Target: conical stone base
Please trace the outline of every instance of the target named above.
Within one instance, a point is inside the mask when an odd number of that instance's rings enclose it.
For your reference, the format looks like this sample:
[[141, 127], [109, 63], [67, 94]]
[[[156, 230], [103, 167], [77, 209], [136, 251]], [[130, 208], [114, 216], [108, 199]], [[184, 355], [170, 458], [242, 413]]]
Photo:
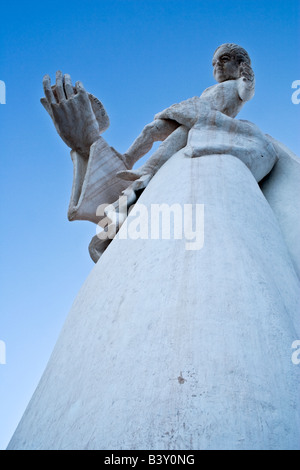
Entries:
[[273, 213], [250, 172], [237, 158], [224, 155], [188, 159], [178, 152], [157, 174], [138, 201], [150, 208], [150, 204], [204, 204], [204, 244], [201, 250], [186, 251], [186, 240], [114, 240], [95, 267], [78, 294], [42, 379], [9, 445], [12, 449], [299, 449], [300, 436], [299, 405], [299, 368], [292, 363], [292, 342], [299, 339], [299, 283]]

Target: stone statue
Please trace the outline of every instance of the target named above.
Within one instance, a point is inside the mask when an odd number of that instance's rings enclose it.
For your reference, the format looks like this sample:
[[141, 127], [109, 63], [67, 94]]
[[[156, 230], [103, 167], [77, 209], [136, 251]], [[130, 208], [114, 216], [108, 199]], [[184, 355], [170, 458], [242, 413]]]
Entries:
[[185, 117], [180, 117], [186, 125], [179, 131], [175, 133], [171, 126], [180, 122], [179, 114], [174, 120], [178, 105], [174, 105], [170, 108], [156, 115], [155, 120], [150, 124], [146, 126], [141, 134], [125, 154], [127, 161], [135, 161], [149, 151], [155, 141], [160, 140], [166, 135], [172, 135], [167, 145], [161, 146], [157, 152], [151, 157], [143, 167], [135, 171], [120, 172], [119, 176], [129, 180], [134, 180], [144, 175], [154, 175], [166, 160], [186, 145], [189, 129], [194, 126], [198, 116], [203, 112], [201, 108], [209, 107], [210, 109], [219, 111], [226, 115], [234, 118], [246, 102], [253, 97], [255, 81], [249, 56], [245, 50], [233, 44], [224, 44], [217, 49], [213, 57], [214, 77], [220, 83], [205, 90], [199, 98], [195, 97], [180, 104], [180, 108], [185, 110]]
[[[201, 95], [174, 105], [156, 115], [123, 156], [100, 136], [110, 123], [102, 104], [78, 82], [73, 86], [69, 76], [57, 73], [55, 86], [51, 87], [50, 78], [44, 77], [45, 98], [41, 101], [53, 120], [59, 134], [70, 148], [74, 167], [74, 181], [68, 215], [70, 220], [81, 219], [97, 223], [106, 219], [114, 207], [120, 219], [109, 218], [116, 229], [113, 241], [95, 236], [90, 245], [91, 256], [97, 263], [77, 296], [40, 383], [9, 445], [9, 449], [143, 449], [147, 450], [242, 449], [300, 449], [300, 369], [292, 363], [292, 346], [300, 337], [300, 249], [300, 163], [298, 158], [282, 144], [264, 133], [253, 123], [235, 118], [240, 109], [254, 94], [254, 76], [247, 51], [234, 44], [224, 44], [217, 49], [213, 58], [214, 76], [219, 83], [205, 90]], [[140, 205], [150, 211], [153, 205], [182, 206], [188, 204], [204, 206], [204, 243], [199, 250], [187, 251], [183, 239], [126, 239], [124, 217], [133, 221]], [[133, 169], [134, 163], [149, 150], [155, 140], [163, 140], [158, 149], [141, 168]], [[119, 196], [126, 198], [126, 210], [122, 212]], [[96, 210], [101, 204], [108, 208], [101, 214]], [[127, 208], [133, 206], [127, 217]]]
[[[273, 145], [253, 124], [234, 121], [235, 130], [231, 129], [232, 121], [223, 119], [219, 112], [231, 118], [235, 117], [246, 102], [254, 96], [255, 81], [250, 58], [246, 50], [235, 44], [223, 44], [215, 51], [213, 59], [213, 74], [219, 84], [209, 87], [201, 95], [172, 106], [156, 115], [154, 121], [146, 126], [140, 135], [123, 156], [107, 144], [99, 135], [109, 127], [109, 119], [101, 102], [92, 95], [86, 92], [81, 82], [77, 82], [74, 88], [70, 76], [57, 72], [55, 85], [51, 87], [50, 76], [45, 76], [43, 82], [45, 97], [40, 100], [52, 119], [59, 134], [66, 144], [72, 149], [71, 154], [74, 164], [74, 177], [73, 188], [68, 215], [70, 220], [89, 220], [100, 225], [97, 215], [97, 207], [102, 204], [113, 204], [113, 209], [119, 211], [119, 196], [124, 195], [126, 204], [117, 222], [113, 220], [103, 233], [94, 237], [88, 249], [92, 258], [96, 263], [111, 240], [105, 233], [115, 234], [125, 220], [130, 206], [135, 203], [139, 195], [162, 165], [179, 150], [185, 147], [185, 154], [192, 158], [201, 155], [225, 153], [233, 154], [243, 161], [251, 170], [257, 181], [261, 181], [272, 169], [278, 157]], [[230, 142], [225, 150], [223, 142], [214, 137], [214, 144], [206, 142], [209, 133], [215, 134], [214, 126], [211, 122], [215, 115], [220, 119], [224, 134], [225, 128]], [[163, 141], [159, 148], [139, 170], [130, 170], [137, 161], [149, 151], [155, 141]], [[244, 140], [243, 148], [239, 145], [234, 148], [231, 143], [234, 132]], [[256, 147], [253, 152], [253, 135], [255, 135]], [[108, 219], [115, 219], [107, 211]], [[263, 160], [257, 157], [264, 153]], [[135, 181], [132, 185], [124, 181]]]

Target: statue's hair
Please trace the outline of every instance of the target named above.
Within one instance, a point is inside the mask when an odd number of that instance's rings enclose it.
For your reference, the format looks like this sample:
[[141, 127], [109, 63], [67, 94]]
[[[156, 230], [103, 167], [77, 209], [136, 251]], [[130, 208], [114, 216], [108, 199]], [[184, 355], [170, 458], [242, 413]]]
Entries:
[[239, 64], [243, 62], [247, 63], [250, 67], [251, 65], [251, 60], [246, 50], [240, 46], [236, 44], [230, 43], [227, 43], [223, 44], [217, 48], [214, 54], [215, 55], [219, 49], [223, 48], [227, 50], [231, 55], [234, 55]]

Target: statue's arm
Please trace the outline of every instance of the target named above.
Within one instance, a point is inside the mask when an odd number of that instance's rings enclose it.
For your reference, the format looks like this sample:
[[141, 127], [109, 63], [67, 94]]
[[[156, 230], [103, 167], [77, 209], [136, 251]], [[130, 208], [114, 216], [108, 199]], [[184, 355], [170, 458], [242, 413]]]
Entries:
[[126, 152], [124, 155], [127, 166], [131, 168], [140, 158], [150, 151], [152, 147], [154, 142], [159, 141], [164, 141], [172, 132], [180, 126], [177, 122], [167, 119], [156, 119], [149, 124], [145, 126], [141, 133]]
[[96, 215], [96, 210], [99, 204], [109, 204], [118, 198], [119, 194], [129, 185], [116, 176], [117, 172], [126, 170], [131, 167], [127, 165], [122, 155], [107, 144], [100, 134], [109, 127], [109, 118], [101, 102], [85, 90], [81, 82], [77, 82], [74, 88], [70, 76], [57, 71], [56, 78], [56, 84], [52, 86], [48, 75], [44, 76], [43, 84], [45, 96], [40, 100], [50, 116], [60, 137], [71, 149], [71, 155], [74, 167], [72, 192], [68, 214], [69, 220], [87, 220], [97, 223], [99, 219]]
[[254, 73], [251, 67], [251, 66], [244, 62], [240, 64], [240, 77], [237, 81], [238, 94], [239, 94], [241, 100], [245, 102], [250, 100], [253, 98], [255, 91], [255, 78]]
[[169, 119], [174, 121], [181, 125], [185, 126], [189, 129], [191, 129], [197, 120], [199, 116], [199, 112], [201, 111], [201, 105], [203, 108], [203, 101], [197, 96], [173, 105], [159, 113], [155, 115], [155, 119]]

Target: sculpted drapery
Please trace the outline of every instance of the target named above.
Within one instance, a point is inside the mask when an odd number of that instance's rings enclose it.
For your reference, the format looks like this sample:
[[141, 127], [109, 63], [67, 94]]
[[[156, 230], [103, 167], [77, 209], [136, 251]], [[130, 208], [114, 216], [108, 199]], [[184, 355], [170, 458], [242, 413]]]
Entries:
[[[123, 238], [126, 224], [115, 223], [119, 232], [111, 242], [94, 237], [89, 251], [95, 261], [101, 256], [77, 296], [39, 385], [9, 445], [10, 449], [108, 449], [211, 450], [300, 449], [299, 367], [291, 361], [293, 342], [299, 339], [300, 283], [299, 225], [300, 201], [300, 160], [282, 144], [264, 133], [253, 123], [235, 118], [240, 109], [254, 95], [254, 77], [249, 56], [245, 50], [233, 44], [226, 44], [217, 49], [213, 58], [214, 75], [218, 83], [201, 94], [160, 112], [145, 128], [125, 154], [121, 155], [100, 136], [109, 122], [102, 104], [78, 83], [73, 87], [69, 76], [58, 73], [55, 87], [51, 87], [49, 76], [44, 79], [45, 96], [43, 102], [61, 136], [70, 147], [74, 168], [73, 188], [68, 215], [70, 219], [97, 221], [106, 214], [97, 215], [98, 205], [110, 205], [122, 217], [118, 196], [127, 197], [127, 206], [135, 204], [128, 216], [129, 221], [134, 220], [139, 204], [149, 211], [153, 205], [165, 204], [169, 207], [201, 204], [204, 208], [204, 226], [197, 227], [205, 237], [198, 250], [188, 250], [184, 239]], [[155, 140], [162, 140], [162, 144], [143, 166], [133, 170], [134, 163], [150, 149]]]
[[[74, 169], [72, 193], [68, 213], [69, 220], [88, 220], [96, 224], [104, 217], [97, 214], [97, 208], [101, 205], [115, 203], [122, 194], [126, 195], [130, 204], [136, 202], [137, 196], [170, 157], [182, 149], [187, 158], [192, 158], [216, 154], [232, 155], [240, 159], [252, 172], [276, 216], [298, 275], [300, 275], [300, 251], [298, 242], [300, 234], [298, 215], [300, 207], [300, 160], [285, 146], [270, 136], [263, 134], [260, 129], [251, 122], [235, 119], [236, 115], [244, 104], [253, 97], [255, 83], [250, 58], [244, 49], [232, 44], [224, 44], [215, 51], [213, 62], [214, 76], [219, 83], [205, 90], [200, 97], [195, 97], [173, 106], [158, 114], [153, 122], [145, 127], [142, 133], [123, 156], [109, 145], [100, 135], [109, 125], [109, 119], [102, 104], [92, 95], [86, 92], [79, 81], [73, 89], [70, 77], [57, 72], [56, 86], [51, 87], [48, 75], [44, 79], [45, 97], [42, 101], [63, 140], [72, 148], [71, 153]], [[149, 151], [155, 139], [163, 141], [158, 150], [143, 167], [136, 171], [129, 171], [139, 158]], [[90, 246], [90, 254], [96, 262], [108, 244], [95, 236]]]

